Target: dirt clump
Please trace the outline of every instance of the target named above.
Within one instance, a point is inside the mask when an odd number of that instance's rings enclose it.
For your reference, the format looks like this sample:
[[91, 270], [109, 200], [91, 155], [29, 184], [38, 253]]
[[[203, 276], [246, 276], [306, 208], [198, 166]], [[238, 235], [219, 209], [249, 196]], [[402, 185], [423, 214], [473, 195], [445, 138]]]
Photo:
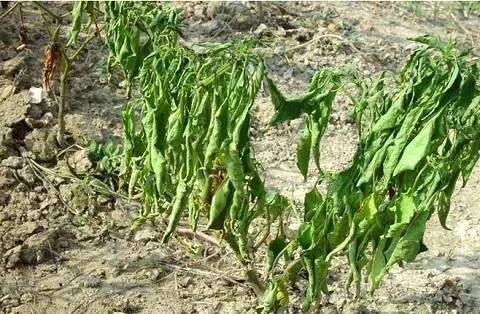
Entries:
[[[68, 247], [68, 239], [72, 235], [59, 228], [55, 228], [34, 234], [29, 237], [21, 244], [11, 249], [4, 254], [4, 259], [6, 268], [12, 268], [20, 264], [25, 265], [33, 265], [45, 262], [52, 258], [59, 258], [59, 252], [67, 247]], [[23, 236], [29, 232], [33, 233], [41, 229], [42, 228], [34, 223], [26, 223], [30, 225], [21, 231]]]

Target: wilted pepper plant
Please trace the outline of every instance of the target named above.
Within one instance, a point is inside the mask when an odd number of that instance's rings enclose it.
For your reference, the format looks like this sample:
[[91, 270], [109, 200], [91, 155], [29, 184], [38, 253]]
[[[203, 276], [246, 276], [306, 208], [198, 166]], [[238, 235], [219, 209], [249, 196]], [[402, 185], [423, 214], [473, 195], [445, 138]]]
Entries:
[[[79, 1], [74, 4], [71, 12], [57, 13], [53, 9], [39, 1], [35, 1], [30, 3], [37, 8], [40, 16], [43, 20], [43, 26], [50, 37], [51, 43], [44, 51], [43, 88], [46, 93], [55, 97], [55, 92], [53, 88], [56, 76], [60, 80], [58, 105], [57, 132], [57, 141], [60, 147], [65, 146], [65, 126], [64, 117], [65, 111], [67, 86], [72, 66], [83, 51], [94, 38], [100, 36], [101, 29], [97, 26], [97, 20], [100, 15], [99, 6], [99, 2], [89, 1]], [[12, 13], [17, 7], [22, 17], [21, 10], [23, 3], [17, 2], [6, 11], [0, 18]], [[62, 28], [63, 22], [71, 15], [72, 21], [71, 26], [66, 34], [62, 34]], [[81, 42], [78, 39], [80, 33], [85, 33], [88, 37]], [[90, 27], [95, 24], [95, 31], [91, 32]], [[66, 43], [63, 42], [61, 37], [66, 37]], [[87, 16], [87, 23], [83, 22]]]

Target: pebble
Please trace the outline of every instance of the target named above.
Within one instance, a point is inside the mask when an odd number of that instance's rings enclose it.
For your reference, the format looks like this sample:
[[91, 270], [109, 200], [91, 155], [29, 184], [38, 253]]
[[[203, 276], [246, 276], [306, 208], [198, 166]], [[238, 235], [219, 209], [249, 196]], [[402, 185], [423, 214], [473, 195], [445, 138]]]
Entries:
[[149, 271], [149, 279], [153, 281], [155, 281], [159, 279], [160, 279], [162, 272], [157, 269], [153, 269]]
[[30, 293], [25, 293], [21, 295], [20, 301], [23, 303], [27, 303], [32, 301], [33, 299], [33, 295]]
[[256, 29], [254, 32], [255, 35], [261, 35], [266, 32], [267, 29], [268, 31], [268, 27], [263, 23], [261, 23]]
[[283, 27], [279, 26], [277, 26], [276, 35], [279, 36], [285, 37], [287, 35], [286, 31]]
[[26, 182], [27, 184], [32, 185], [35, 183], [36, 179], [36, 178], [32, 170], [29, 166], [26, 166], [19, 170], [17, 170], [18, 176]]
[[42, 214], [41, 210], [31, 210], [27, 212], [27, 219], [30, 221], [36, 221], [40, 219]]
[[6, 221], [10, 219], [10, 215], [6, 212], [0, 212], [0, 222], [2, 222]]
[[190, 277], [184, 277], [180, 279], [179, 280], [179, 284], [182, 288], [186, 288], [192, 284], [193, 284], [193, 279]]
[[15, 169], [20, 169], [23, 167], [24, 163], [23, 158], [21, 157], [15, 156], [11, 156], [5, 159], [1, 162], [2, 166], [4, 166]]
[[79, 280], [80, 285], [87, 288], [95, 288], [100, 286], [102, 281], [101, 279], [95, 276], [91, 276], [88, 275], [81, 277]]
[[135, 233], [134, 240], [136, 242], [148, 242], [159, 238], [159, 233], [151, 228], [150, 227], [146, 227], [144, 228], [139, 230]]

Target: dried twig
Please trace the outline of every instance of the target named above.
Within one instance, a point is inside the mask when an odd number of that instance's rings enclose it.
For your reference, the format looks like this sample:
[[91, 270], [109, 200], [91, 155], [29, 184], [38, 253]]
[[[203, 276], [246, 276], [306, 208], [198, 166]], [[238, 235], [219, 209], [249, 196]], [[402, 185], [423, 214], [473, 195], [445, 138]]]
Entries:
[[14, 4], [11, 8], [6, 11], [0, 16], [0, 20], [12, 12], [20, 3], [18, 2]]
[[219, 241], [215, 238], [201, 231], [194, 231], [190, 229], [181, 227], [177, 227], [176, 232], [176, 234], [182, 236], [186, 236], [190, 238], [195, 238], [209, 243], [215, 246], [220, 247], [221, 247]]
[[189, 272], [198, 275], [209, 277], [209, 278], [222, 279], [226, 280], [234, 284], [239, 285], [246, 287], [245, 280], [241, 278], [234, 277], [227, 273], [222, 272], [211, 269], [206, 270], [204, 269], [195, 268], [177, 265], [166, 262], [160, 261], [159, 263], [168, 268], [171, 268], [180, 271]]
[[452, 19], [455, 23], [464, 33], [469, 39], [472, 46], [473, 47], [477, 46], [475, 44], [474, 36], [471, 31], [464, 26], [456, 17], [451, 11], [450, 14], [450, 15]]
[[341, 36], [333, 34], [326, 34], [315, 37], [309, 41], [290, 48], [285, 50], [285, 53], [292, 52], [310, 45], [325, 38], [335, 38], [346, 43], [356, 52], [362, 55], [362, 56], [365, 54], [356, 47], [354, 45], [351, 41]]

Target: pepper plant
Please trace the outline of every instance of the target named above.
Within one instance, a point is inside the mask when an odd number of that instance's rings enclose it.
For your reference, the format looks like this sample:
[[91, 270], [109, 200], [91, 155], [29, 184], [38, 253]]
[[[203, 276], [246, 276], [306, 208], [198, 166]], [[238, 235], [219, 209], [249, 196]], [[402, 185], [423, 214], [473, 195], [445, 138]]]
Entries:
[[[328, 180], [327, 193], [322, 193], [315, 187], [305, 195], [304, 221], [296, 237], [279, 252], [275, 261], [291, 247], [297, 248], [297, 257], [279, 274], [271, 272], [270, 290], [264, 298], [264, 311], [269, 312], [285, 302], [287, 279], [292, 277], [291, 271], [304, 269], [308, 275], [308, 286], [303, 306], [305, 310], [317, 302], [321, 292], [327, 292], [327, 276], [332, 258], [340, 253], [346, 253], [351, 272], [349, 283], [354, 283], [358, 296], [361, 286], [362, 269], [369, 280], [371, 294], [377, 288], [385, 274], [397, 263], [413, 261], [418, 254], [426, 250], [423, 240], [427, 220], [436, 212], [441, 224], [445, 229], [452, 195], [458, 178], [462, 177], [464, 186], [480, 156], [480, 88], [478, 80], [478, 65], [469, 59], [469, 51], [458, 51], [453, 42], [444, 42], [432, 36], [425, 36], [414, 39], [423, 45], [411, 54], [400, 74], [388, 80], [387, 72], [372, 80], [349, 73], [340, 74], [332, 70], [320, 70], [312, 79], [309, 93], [301, 97], [289, 98], [282, 95], [271, 81], [272, 99], [276, 109], [273, 123], [299, 117], [299, 112], [307, 113], [305, 130], [298, 144], [297, 163], [302, 174], [306, 174], [311, 151], [318, 166], [318, 142], [327, 122], [333, 99], [340, 85], [338, 79], [344, 80], [341, 90], [351, 97], [352, 115], [358, 130], [360, 141], [353, 159], [347, 168], [330, 176], [320, 175], [318, 182]], [[313, 93], [320, 86], [321, 93], [313, 102], [320, 107], [312, 106]]]
[[[64, 116], [66, 104], [67, 83], [69, 79], [72, 66], [76, 61], [80, 53], [84, 51], [85, 49], [95, 37], [99, 36], [101, 30], [98, 28], [97, 21], [99, 13], [99, 2], [91, 1], [79, 1], [74, 4], [71, 12], [58, 13], [50, 6], [39, 1], [35, 1], [31, 3], [40, 10], [38, 14], [43, 20], [43, 25], [50, 38], [50, 44], [46, 48], [44, 54], [43, 87], [46, 92], [55, 96], [52, 89], [55, 79], [59, 75], [60, 82], [59, 93], [57, 127], [58, 125], [57, 138], [58, 143], [62, 148], [65, 143], [65, 127]], [[22, 24], [21, 36], [23, 42], [29, 41], [24, 31], [22, 8], [22, 3], [18, 2], [0, 16], [0, 19], [11, 13], [18, 7]], [[62, 34], [62, 26], [65, 19], [71, 15], [72, 19], [71, 26], [66, 34]], [[78, 39], [80, 33], [85, 33], [87, 38], [80, 42]], [[94, 32], [90, 32], [90, 27], [94, 24], [96, 29]], [[61, 37], [66, 37], [66, 43], [63, 42]], [[88, 19], [84, 24], [85, 17]]]
[[[169, 218], [163, 238], [164, 243], [172, 236], [183, 215], [187, 215], [189, 225], [195, 230], [201, 218], [205, 218], [206, 228], [220, 231], [224, 240], [229, 244], [245, 267], [248, 280], [259, 295], [263, 293], [263, 285], [252, 263], [255, 250], [267, 238], [269, 229], [255, 237], [249, 235], [249, 228], [257, 217], [268, 217], [269, 224], [279, 217], [278, 211], [269, 213], [278, 198], [272, 195], [267, 203], [267, 195], [253, 155], [249, 136], [250, 110], [263, 78], [264, 65], [261, 59], [253, 50], [253, 40], [245, 40], [233, 43], [201, 45], [199, 53], [178, 44], [180, 16], [177, 11], [152, 4], [109, 3], [106, 10], [107, 24], [107, 44], [111, 52], [111, 65], [121, 65], [130, 87], [139, 84], [140, 96], [127, 104], [122, 114], [124, 125], [124, 158], [122, 175], [128, 178], [128, 188], [130, 196], [140, 193], [144, 202], [140, 220], [163, 214]], [[140, 113], [139, 119], [134, 118], [136, 111]]]

